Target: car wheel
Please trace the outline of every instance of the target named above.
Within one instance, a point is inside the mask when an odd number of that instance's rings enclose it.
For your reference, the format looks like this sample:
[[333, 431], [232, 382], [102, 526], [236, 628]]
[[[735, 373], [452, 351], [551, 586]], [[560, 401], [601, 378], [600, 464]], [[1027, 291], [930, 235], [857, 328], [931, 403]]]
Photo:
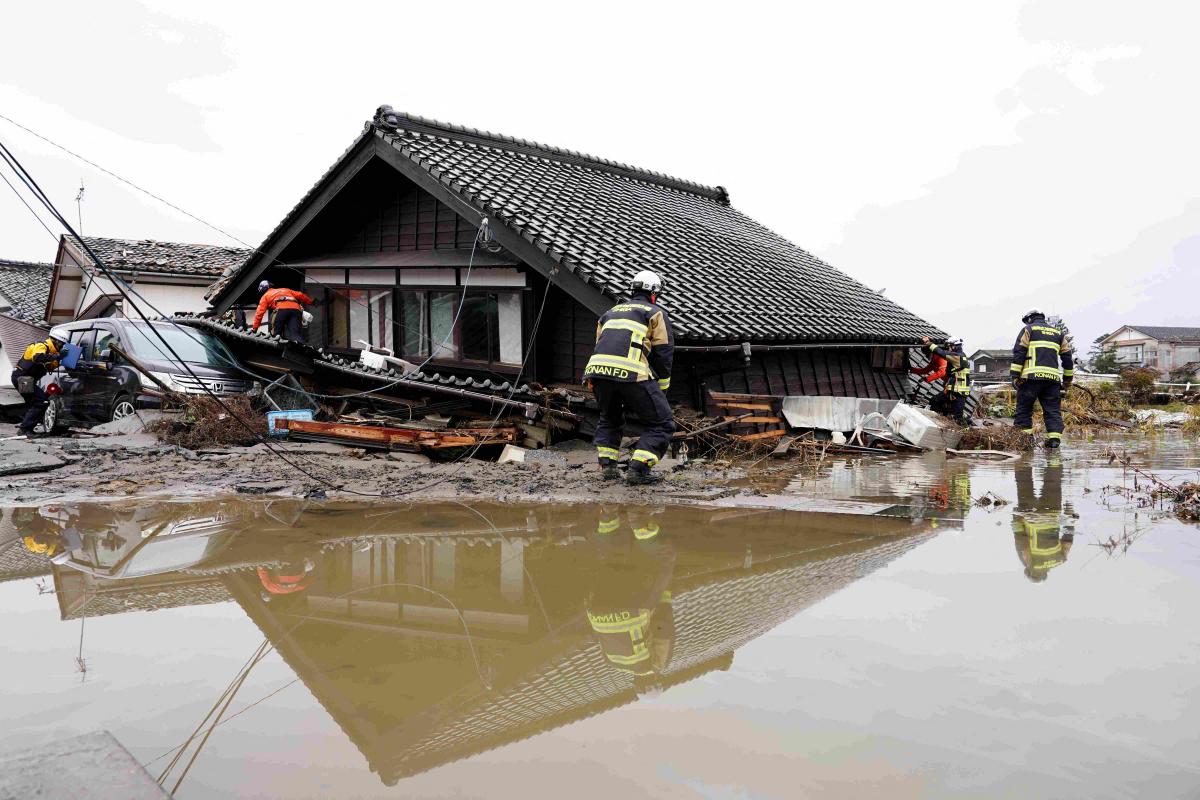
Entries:
[[110, 421], [116, 421], [136, 414], [136, 410], [132, 400], [128, 395], [119, 395], [114, 401], [110, 414]]
[[62, 432], [66, 427], [61, 421], [63, 414], [63, 410], [61, 400], [57, 398], [51, 398], [43, 414], [42, 420], [39, 426], [35, 426], [35, 431], [40, 428], [40, 432], [46, 434], [51, 434]]

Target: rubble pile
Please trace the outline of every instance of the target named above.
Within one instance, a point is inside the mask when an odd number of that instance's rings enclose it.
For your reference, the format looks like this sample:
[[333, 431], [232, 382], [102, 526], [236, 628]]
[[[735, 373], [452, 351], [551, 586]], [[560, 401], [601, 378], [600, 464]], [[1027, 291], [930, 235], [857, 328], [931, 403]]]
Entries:
[[208, 396], [186, 396], [181, 399], [182, 413], [154, 420], [147, 424], [146, 430], [157, 435], [164, 442], [191, 450], [218, 447], [254, 445], [267, 436], [268, 432], [264, 409], [257, 407], [252, 399], [245, 394], [223, 398], [223, 404]]

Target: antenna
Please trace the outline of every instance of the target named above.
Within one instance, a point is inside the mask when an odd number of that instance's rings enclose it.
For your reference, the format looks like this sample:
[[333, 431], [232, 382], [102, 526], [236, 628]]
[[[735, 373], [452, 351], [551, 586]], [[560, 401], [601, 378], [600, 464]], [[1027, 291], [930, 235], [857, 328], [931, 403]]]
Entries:
[[85, 187], [81, 176], [80, 185], [75, 200], [77, 207], [78, 229], [81, 236], [83, 235], [82, 212], [82, 203], [85, 192]]

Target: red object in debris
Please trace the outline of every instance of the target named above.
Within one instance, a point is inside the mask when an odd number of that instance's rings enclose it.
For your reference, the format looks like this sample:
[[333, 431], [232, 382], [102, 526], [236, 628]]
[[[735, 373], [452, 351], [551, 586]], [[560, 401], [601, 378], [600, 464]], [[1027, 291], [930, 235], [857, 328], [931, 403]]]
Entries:
[[60, 385], [56, 383], [51, 383], [47, 385], [47, 386], [45, 391], [47, 395], [54, 396], [62, 394], [62, 389]]

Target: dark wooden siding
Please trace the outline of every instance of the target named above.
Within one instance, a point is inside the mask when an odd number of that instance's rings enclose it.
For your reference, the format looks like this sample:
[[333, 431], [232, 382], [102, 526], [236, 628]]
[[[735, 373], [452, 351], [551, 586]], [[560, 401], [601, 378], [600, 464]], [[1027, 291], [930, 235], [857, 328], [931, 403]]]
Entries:
[[365, 167], [299, 236], [284, 254], [284, 260], [333, 253], [364, 253], [444, 249], [470, 249], [476, 230], [476, 226], [381, 162], [373, 162]]
[[702, 401], [702, 391], [711, 391], [753, 394], [845, 396], [896, 399], [904, 397], [907, 375], [902, 373], [871, 367], [871, 348], [852, 348], [805, 349], [753, 353], [748, 364], [737, 354], [680, 353], [676, 361], [670, 396], [673, 401], [693, 405]]
[[593, 349], [597, 316], [571, 298], [558, 288], [552, 288], [547, 298], [542, 327], [538, 337], [539, 381], [579, 384], [584, 369]]

